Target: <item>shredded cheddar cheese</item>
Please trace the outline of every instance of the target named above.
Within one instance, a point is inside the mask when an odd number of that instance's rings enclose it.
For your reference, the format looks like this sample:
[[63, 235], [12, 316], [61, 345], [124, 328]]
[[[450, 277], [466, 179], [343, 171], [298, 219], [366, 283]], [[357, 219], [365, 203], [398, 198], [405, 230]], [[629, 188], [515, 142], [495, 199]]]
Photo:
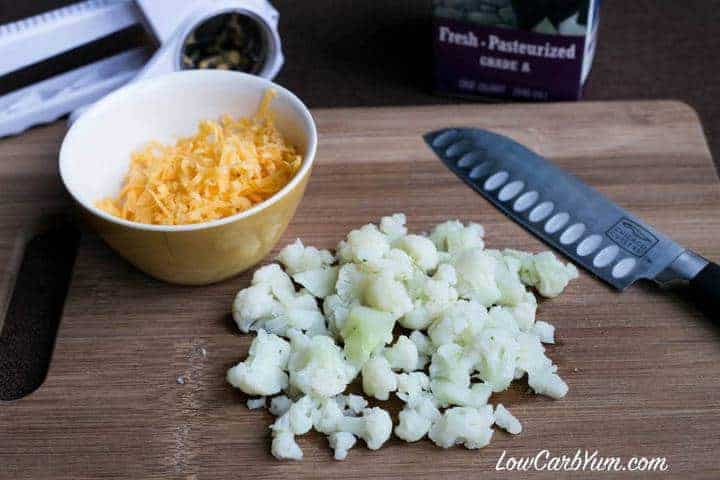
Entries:
[[131, 163], [122, 189], [116, 198], [107, 198], [97, 202], [97, 207], [115, 216], [138, 223], [173, 225], [198, 223], [222, 218], [239, 213], [268, 198], [284, 187], [298, 171], [303, 159], [275, 127], [273, 114], [269, 106], [276, 92], [269, 90], [265, 95], [255, 115], [251, 118], [234, 119], [225, 114], [219, 121], [200, 121], [197, 132], [192, 136], [179, 139], [173, 146], [152, 142], [132, 154]]

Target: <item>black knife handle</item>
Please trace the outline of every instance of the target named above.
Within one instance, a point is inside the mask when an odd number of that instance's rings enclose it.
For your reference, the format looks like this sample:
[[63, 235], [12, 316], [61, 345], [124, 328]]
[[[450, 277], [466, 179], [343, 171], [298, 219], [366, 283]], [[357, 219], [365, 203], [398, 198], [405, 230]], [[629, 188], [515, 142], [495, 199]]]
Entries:
[[720, 266], [713, 262], [709, 262], [690, 282], [690, 289], [691, 293], [700, 307], [710, 315], [713, 320], [719, 321], [720, 311]]

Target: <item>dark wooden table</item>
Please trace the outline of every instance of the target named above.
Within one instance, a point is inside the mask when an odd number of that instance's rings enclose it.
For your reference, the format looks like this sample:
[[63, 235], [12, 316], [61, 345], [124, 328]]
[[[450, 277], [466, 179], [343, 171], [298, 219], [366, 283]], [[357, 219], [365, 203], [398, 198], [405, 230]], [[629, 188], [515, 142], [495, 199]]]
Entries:
[[[294, 91], [313, 108], [320, 107], [437, 104], [458, 101], [433, 95], [429, 83], [431, 58], [429, 51], [428, 16], [430, 0], [357, 1], [345, 0], [274, 0], [281, 14], [281, 34], [286, 57], [286, 64], [277, 81]], [[720, 54], [720, 0], [604, 0], [598, 51], [585, 98], [595, 100], [668, 98], [684, 100], [698, 111], [716, 159], [720, 157]], [[18, 75], [0, 79], [0, 94], [27, 82], [121, 49], [126, 44], [137, 42], [140, 35], [137, 30], [87, 49], [81, 49], [64, 56], [52, 65], [30, 69]], [[0, 0], [0, 24], [72, 2], [59, 0]], [[29, 338], [37, 331], [34, 325], [30, 325], [16, 334]], [[15, 345], [23, 346], [21, 337]], [[29, 355], [34, 359], [43, 355]]]

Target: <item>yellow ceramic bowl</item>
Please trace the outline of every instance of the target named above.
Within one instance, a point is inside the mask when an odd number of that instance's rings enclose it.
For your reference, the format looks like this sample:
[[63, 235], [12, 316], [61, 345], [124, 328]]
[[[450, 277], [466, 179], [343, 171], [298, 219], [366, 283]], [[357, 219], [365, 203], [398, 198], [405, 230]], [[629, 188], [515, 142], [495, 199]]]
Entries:
[[[248, 269], [266, 256], [275, 245], [291, 219], [304, 193], [316, 152], [317, 136], [314, 122], [306, 106], [291, 92], [262, 78], [235, 72], [211, 70], [177, 72], [132, 84], [111, 94], [93, 106], [74, 123], [64, 139], [59, 156], [59, 169], [62, 180], [72, 197], [80, 204], [90, 223], [110, 246], [137, 267], [152, 276], [173, 283], [199, 285], [216, 282]], [[272, 104], [278, 127], [303, 155], [303, 165], [289, 184], [271, 198], [240, 214], [207, 223], [176, 226], [149, 225], [122, 220], [96, 208], [94, 203], [104, 197], [118, 195], [133, 151], [152, 140], [172, 142], [178, 137], [192, 134], [201, 119], [215, 119], [226, 113], [235, 116], [248, 116], [254, 113], [267, 88], [273, 88], [278, 94]]]

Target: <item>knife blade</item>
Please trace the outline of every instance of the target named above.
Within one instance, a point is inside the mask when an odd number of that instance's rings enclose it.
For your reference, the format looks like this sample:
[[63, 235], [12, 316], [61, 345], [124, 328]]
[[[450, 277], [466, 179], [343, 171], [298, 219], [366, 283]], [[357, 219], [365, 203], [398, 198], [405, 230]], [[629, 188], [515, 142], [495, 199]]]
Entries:
[[448, 128], [424, 134], [424, 140], [449, 169], [463, 181], [510, 218], [588, 271], [620, 291], [640, 279], [649, 279], [661, 284], [690, 283], [706, 304], [719, 305], [720, 267], [694, 252], [683, 247], [636, 216], [620, 207], [599, 192], [531, 150], [509, 138], [489, 131], [473, 128]]

